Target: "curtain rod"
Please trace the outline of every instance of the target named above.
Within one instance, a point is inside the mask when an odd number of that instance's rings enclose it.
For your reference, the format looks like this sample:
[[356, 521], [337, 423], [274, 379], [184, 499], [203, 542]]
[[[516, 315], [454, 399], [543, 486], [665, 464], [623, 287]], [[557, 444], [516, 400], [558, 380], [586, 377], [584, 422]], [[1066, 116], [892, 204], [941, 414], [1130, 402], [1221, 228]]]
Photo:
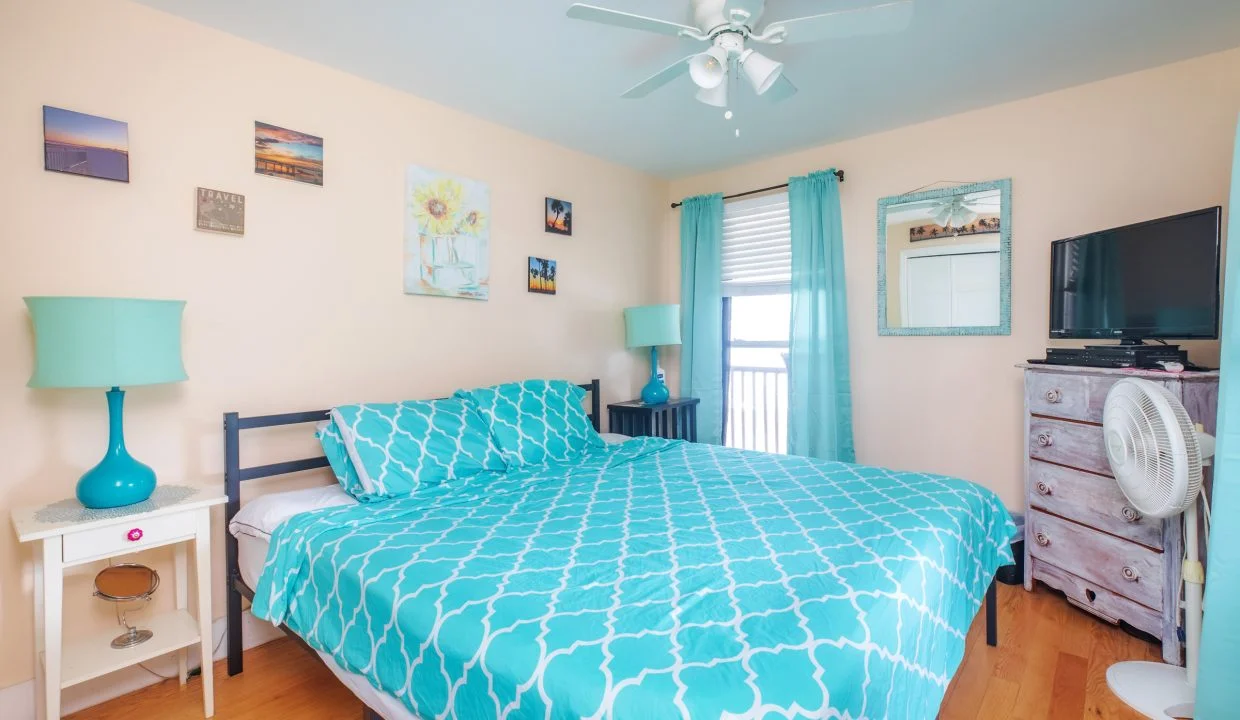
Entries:
[[[723, 196], [723, 200], [728, 200], [790, 187], [788, 182], [780, 184], [758, 189]], [[836, 170], [834, 172], [840, 183], [844, 182], [845, 174], [843, 170]], [[674, 209], [681, 207], [683, 203], [679, 202], [671, 203], [671, 208]]]

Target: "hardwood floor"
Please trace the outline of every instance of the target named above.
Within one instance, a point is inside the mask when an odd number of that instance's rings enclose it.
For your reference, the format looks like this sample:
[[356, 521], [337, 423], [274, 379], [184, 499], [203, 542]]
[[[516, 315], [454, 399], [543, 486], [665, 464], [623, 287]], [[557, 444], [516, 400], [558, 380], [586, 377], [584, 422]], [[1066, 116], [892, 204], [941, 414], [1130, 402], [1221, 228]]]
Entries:
[[[991, 648], [984, 643], [984, 614], [980, 613], [969, 633], [965, 659], [947, 693], [940, 715], [941, 720], [989, 720], [1008, 718], [1023, 720], [1106, 719], [1137, 720], [1141, 717], [1119, 702], [1107, 689], [1104, 671], [1113, 662], [1126, 659], [1159, 660], [1159, 648], [1129, 635], [1069, 606], [1062, 598], [1041, 586], [1031, 594], [1021, 588], [999, 585], [999, 647]], [[215, 663], [215, 717], [224, 720], [265, 720], [269, 718], [296, 718], [300, 720], [358, 720], [361, 704], [319, 662], [288, 638], [246, 652], [247, 672], [229, 679], [224, 662]], [[183, 689], [173, 679], [70, 716], [75, 720], [130, 720], [134, 718], [159, 718], [163, 720], [193, 720], [201, 718], [200, 680], [194, 679]]]

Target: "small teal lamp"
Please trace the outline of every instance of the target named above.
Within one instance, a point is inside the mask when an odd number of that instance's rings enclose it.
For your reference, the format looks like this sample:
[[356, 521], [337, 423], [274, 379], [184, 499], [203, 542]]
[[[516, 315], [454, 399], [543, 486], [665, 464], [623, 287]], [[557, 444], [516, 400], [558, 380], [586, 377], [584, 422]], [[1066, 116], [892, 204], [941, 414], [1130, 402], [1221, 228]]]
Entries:
[[76, 486], [77, 499], [87, 508], [112, 508], [147, 500], [156, 487], [155, 472], [148, 466], [134, 459], [125, 448], [122, 417], [124, 393], [119, 387], [183, 381], [187, 379], [181, 356], [181, 323], [185, 301], [79, 297], [25, 297], [35, 331], [35, 369], [27, 386], [34, 388], [108, 388], [109, 444], [103, 460], [81, 477]]
[[647, 404], [659, 404], [667, 401], [670, 396], [667, 386], [658, 376], [658, 347], [665, 345], [681, 345], [680, 318], [679, 304], [664, 304], [633, 307], [625, 309], [626, 337], [628, 348], [650, 347], [651, 357], [651, 378], [641, 391], [641, 400]]

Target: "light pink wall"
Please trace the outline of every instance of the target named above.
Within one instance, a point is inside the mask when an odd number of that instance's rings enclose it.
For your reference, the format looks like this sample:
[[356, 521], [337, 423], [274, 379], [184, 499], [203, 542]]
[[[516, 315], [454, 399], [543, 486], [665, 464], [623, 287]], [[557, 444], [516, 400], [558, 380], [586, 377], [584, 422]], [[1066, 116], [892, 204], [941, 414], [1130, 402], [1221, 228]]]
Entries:
[[[1022, 498], [1022, 374], [1013, 364], [1042, 355], [1047, 344], [1049, 242], [1079, 233], [1224, 203], [1228, 187], [1232, 141], [1240, 96], [1240, 49], [1023, 100], [673, 182], [668, 200], [709, 192], [736, 192], [778, 183], [791, 176], [833, 166], [847, 171], [841, 197], [846, 254], [855, 432], [859, 462], [960, 476], [995, 489], [1014, 508]], [[977, 181], [1012, 178], [1013, 305], [1011, 337], [879, 337], [877, 331], [876, 268], [876, 204], [879, 197], [903, 193], [940, 180]], [[678, 297], [678, 218], [668, 217], [662, 286], [666, 299]], [[1218, 343], [1193, 343], [1190, 357], [1201, 364], [1217, 364]]]
[[[41, 0], [0, 4], [0, 383], [0, 518], [0, 688], [31, 677], [30, 548], [19, 547], [6, 524], [10, 506], [70, 497], [77, 477], [103, 455], [106, 420], [103, 392], [28, 390], [32, 339], [23, 294], [93, 294], [186, 299], [184, 355], [190, 380], [180, 385], [132, 389], [127, 400], [127, 437], [133, 454], [156, 468], [161, 480], [222, 478], [221, 414], [232, 409], [250, 414], [320, 408], [347, 401], [432, 397], [460, 387], [535, 376], [601, 377], [607, 400], [634, 397], [645, 368], [642, 357], [624, 350], [622, 307], [655, 300], [654, 266], [665, 212], [666, 183], [375, 84], [120, 0]], [[401, 292], [404, 167], [412, 162], [488, 182], [492, 193], [492, 291], [490, 302], [407, 296]], [[44, 103], [129, 122], [133, 181], [128, 185], [43, 171], [41, 109]], [[256, 119], [325, 137], [325, 188], [254, 175], [253, 124]], [[194, 188], [199, 185], [247, 195], [246, 234], [242, 239], [193, 231]], [[67, 635], [115, 624], [110, 608], [90, 598], [88, 573], [69, 580]], [[527, 255], [559, 260], [559, 296], [548, 297], [525, 292]], [[544, 194], [574, 201], [574, 238], [547, 235], [542, 226]], [[245, 463], [275, 460], [277, 445], [291, 454], [314, 450], [304, 427], [294, 436], [263, 436]], [[223, 616], [222, 530], [216, 548], [215, 615]], [[170, 552], [151, 552], [142, 558], [170, 571]]]

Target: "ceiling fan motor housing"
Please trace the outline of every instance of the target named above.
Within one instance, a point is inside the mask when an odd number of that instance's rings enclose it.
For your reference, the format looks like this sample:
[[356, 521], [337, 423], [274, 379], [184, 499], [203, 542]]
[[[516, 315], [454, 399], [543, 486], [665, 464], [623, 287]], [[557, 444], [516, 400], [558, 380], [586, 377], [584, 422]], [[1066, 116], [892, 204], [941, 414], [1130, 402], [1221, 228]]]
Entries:
[[765, 4], [764, 0], [693, 0], [694, 24], [705, 33], [721, 30], [726, 26], [735, 24], [745, 26], [751, 31], [761, 18]]

